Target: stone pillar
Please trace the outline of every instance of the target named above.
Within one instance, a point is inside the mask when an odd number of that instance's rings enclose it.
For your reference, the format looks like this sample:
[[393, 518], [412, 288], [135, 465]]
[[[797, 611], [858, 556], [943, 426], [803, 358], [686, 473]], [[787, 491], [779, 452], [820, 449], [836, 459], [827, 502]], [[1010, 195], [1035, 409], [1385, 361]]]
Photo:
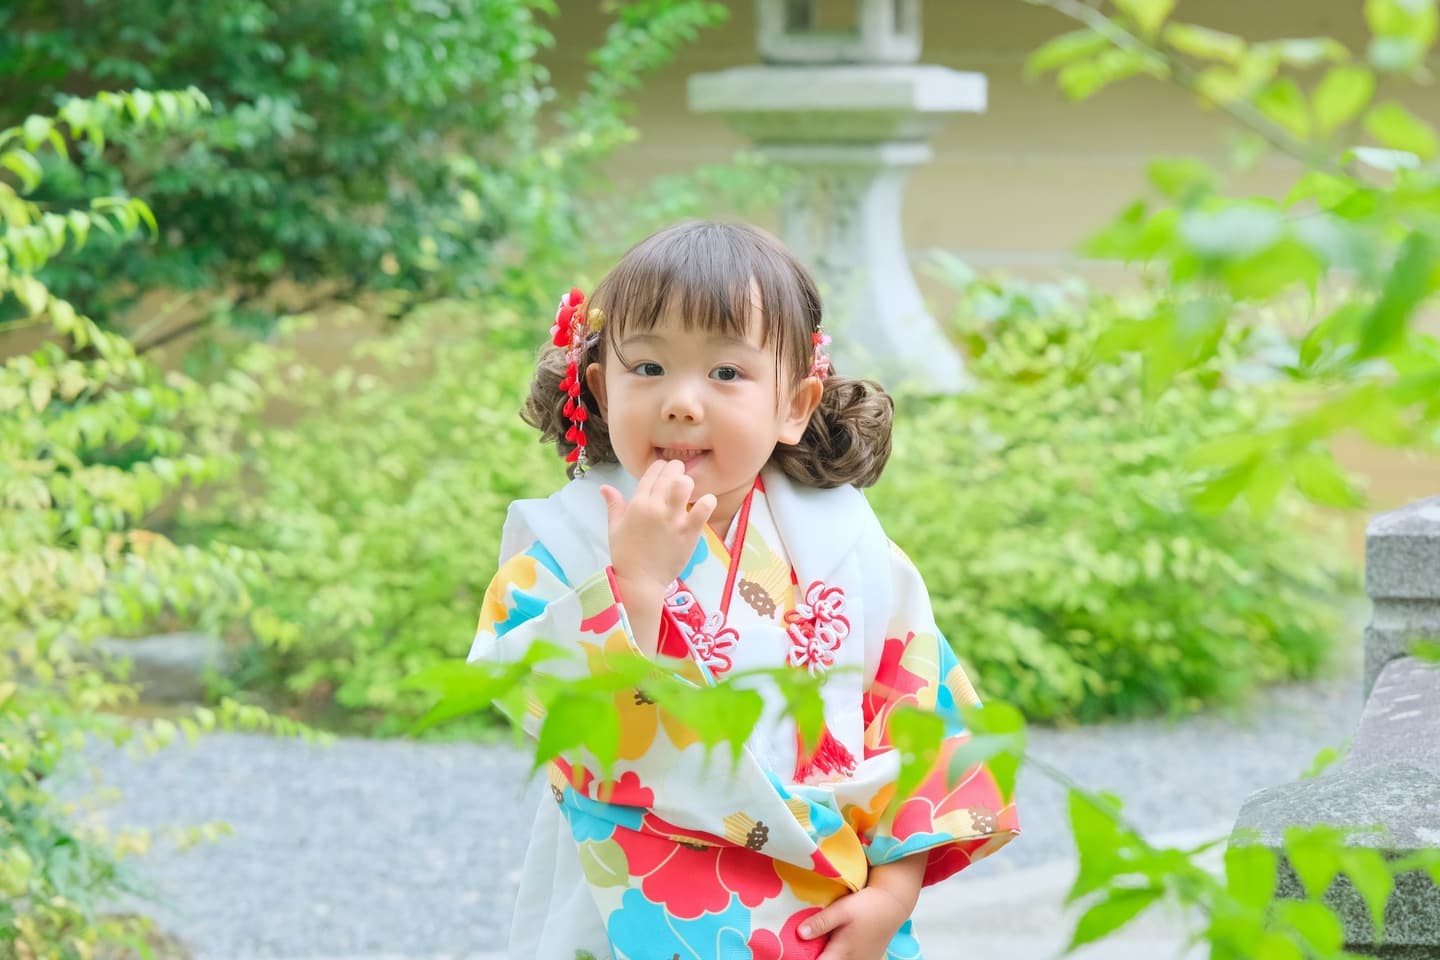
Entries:
[[[1375, 613], [1365, 635], [1365, 706], [1348, 755], [1320, 776], [1262, 790], [1248, 798], [1240, 812], [1233, 842], [1260, 843], [1278, 854], [1281, 866], [1276, 895], [1301, 898], [1304, 891], [1285, 854], [1284, 835], [1287, 827], [1326, 824], [1350, 830], [1346, 844], [1378, 850], [1391, 860], [1422, 850], [1440, 850], [1440, 666], [1407, 654], [1413, 641], [1440, 635], [1440, 498], [1429, 499], [1374, 518], [1368, 529], [1366, 583]], [[1376, 942], [1365, 901], [1346, 876], [1339, 876], [1326, 893], [1326, 900], [1342, 917], [1346, 949], [1364, 955], [1395, 958], [1440, 957], [1440, 889], [1423, 870], [1400, 874], [1385, 909], [1384, 941]]]
[[815, 0], [757, 0], [757, 46], [768, 63], [691, 76], [688, 99], [693, 112], [716, 112], [755, 142], [760, 152], [795, 171], [796, 182], [781, 208], [781, 237], [815, 273], [822, 287], [837, 367], [842, 374], [874, 376], [890, 386], [952, 392], [964, 384], [960, 355], [925, 308], [908, 262], [901, 226], [902, 189], [910, 170], [933, 157], [928, 141], [942, 121], [956, 112], [983, 112], [986, 101], [985, 76], [914, 63], [920, 50], [918, 0], [850, 0], [853, 13], [844, 29], [818, 22]]
[[1366, 591], [1373, 604], [1372, 620], [1365, 630], [1364, 684], [1368, 696], [1382, 667], [1391, 660], [1406, 654], [1415, 639], [1440, 640], [1440, 497], [1434, 497], [1373, 518], [1368, 527], [1366, 549]]

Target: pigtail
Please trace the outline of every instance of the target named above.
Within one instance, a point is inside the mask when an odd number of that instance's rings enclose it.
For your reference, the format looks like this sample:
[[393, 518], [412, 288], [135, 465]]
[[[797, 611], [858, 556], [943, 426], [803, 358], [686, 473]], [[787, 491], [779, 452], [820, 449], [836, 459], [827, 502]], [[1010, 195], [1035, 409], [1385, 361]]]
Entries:
[[[547, 344], [539, 353], [529, 393], [520, 413], [522, 421], [540, 431], [542, 443], [554, 442], [562, 460], [577, 444], [564, 438], [572, 421], [565, 415], [564, 407], [568, 397], [560, 388], [568, 364], [567, 349]], [[584, 377], [585, 368], [599, 360], [602, 343], [596, 342], [586, 353], [579, 367], [581, 391], [580, 397], [590, 414], [586, 424], [586, 459], [591, 464], [614, 462], [615, 458], [611, 446], [605, 421]], [[573, 478], [575, 466], [567, 466], [567, 475]]]
[[894, 405], [890, 396], [874, 381], [843, 378], [832, 374], [825, 379], [821, 401], [797, 445], [778, 445], [771, 460], [790, 478], [803, 485], [821, 488], [837, 487], [848, 484], [858, 487], [870, 486], [878, 480], [890, 455]]

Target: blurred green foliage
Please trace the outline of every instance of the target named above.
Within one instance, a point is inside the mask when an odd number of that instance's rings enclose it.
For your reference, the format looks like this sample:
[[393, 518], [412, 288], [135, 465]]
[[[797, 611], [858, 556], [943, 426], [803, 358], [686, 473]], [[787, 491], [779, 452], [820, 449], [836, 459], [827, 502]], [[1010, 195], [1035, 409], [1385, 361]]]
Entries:
[[[973, 390], [951, 398], [901, 397], [892, 463], [871, 495], [888, 532], [911, 554], [931, 587], [941, 628], [974, 669], [985, 695], [1017, 704], [1032, 719], [1092, 720], [1107, 716], [1185, 711], [1238, 696], [1265, 681], [1313, 674], [1339, 633], [1339, 606], [1352, 583], [1315, 514], [1291, 496], [1257, 509], [1202, 510], [1187, 501], [1209, 473], [1187, 457], [1209, 439], [1281, 420], [1295, 391], [1288, 384], [1247, 384], [1238, 345], [1174, 380], [1148, 401], [1138, 358], [1098, 356], [1096, 346], [1118, 313], [1146, 308], [1081, 289], [963, 280], [962, 315], [975, 353]], [[489, 577], [505, 507], [515, 497], [544, 495], [563, 482], [562, 462], [518, 419], [546, 311], [483, 302], [436, 304], [416, 316], [405, 333], [369, 344], [362, 369], [344, 369], [297, 392], [311, 398], [314, 415], [261, 437], [253, 482], [215, 501], [211, 525], [188, 535], [234, 542], [261, 557], [271, 579], [254, 593], [265, 625], [238, 685], [333, 703], [364, 726], [394, 731], [426, 704], [397, 688], [398, 679], [436, 662], [461, 657]]]
[[870, 497], [891, 537], [911, 554], [927, 579], [942, 630], [973, 671], [982, 694], [1017, 705], [1031, 720], [1074, 720], [1192, 710], [1203, 704], [1231, 701], [1263, 682], [1313, 675], [1342, 633], [1339, 607], [1358, 584], [1316, 511], [1293, 495], [1219, 510], [1197, 499], [1212, 471], [1193, 454], [1215, 438], [1252, 433], [1284, 419], [1299, 391], [1283, 381], [1252, 384], [1246, 344], [1232, 337], [1206, 363], [1174, 376], [1155, 396], [1146, 397], [1143, 365], [1137, 356], [1107, 356], [1101, 343], [1118, 318], [1154, 309], [1147, 295], [1118, 299], [1073, 282], [1063, 285], [983, 282], [970, 277], [964, 266], [945, 257], [946, 273], [964, 285], [956, 314], [957, 335], [971, 343], [973, 388], [955, 397], [901, 399], [892, 461]]
[[[74, 142], [75, 164], [57, 159], [33, 198], [56, 212], [85, 205], [93, 195], [144, 195], [163, 227], [147, 245], [98, 242], [42, 275], [51, 288], [105, 325], [149, 291], [200, 293], [187, 330], [215, 319], [266, 327], [274, 323], [277, 284], [340, 303], [372, 290], [404, 290], [410, 303], [457, 293], [471, 295], [511, 282], [529, 284], [526, 265], [537, 250], [570, 249], [576, 241], [581, 195], [597, 178], [593, 163], [636, 134], [625, 118], [624, 95], [701, 29], [725, 17], [724, 6], [702, 0], [646, 0], [614, 5], [612, 23], [593, 49], [566, 53], [589, 62], [582, 89], [560, 95], [539, 58], [555, 42], [544, 21], [559, 12], [552, 0], [325, 0], [281, 6], [256, 0], [208, 0], [182, 8], [156, 0], [122, 4], [20, 0], [0, 8], [0, 124], [51, 111], [65, 95], [109, 88], [198, 88], [213, 107], [204, 114], [172, 118], [172, 138], [142, 138], [120, 129], [107, 141]], [[173, 325], [155, 337], [175, 337]]]
[[231, 475], [238, 464], [237, 435], [271, 389], [274, 355], [264, 347], [246, 349], [224, 377], [206, 384], [158, 368], [52, 291], [36, 276], [57, 257], [71, 256], [98, 235], [124, 242], [153, 219], [142, 201], [101, 195], [61, 214], [33, 201], [47, 170], [64, 165], [73, 142], [97, 143], [116, 134], [150, 135], [205, 108], [204, 96], [192, 91], [114, 94], [64, 102], [54, 116], [33, 115], [23, 126], [0, 130], [0, 166], [20, 179], [20, 191], [0, 179], [0, 294], [19, 309], [26, 327], [49, 335], [39, 348], [7, 358], [0, 370], [0, 957], [90, 957], [98, 942], [141, 944], [146, 925], [135, 917], [106, 917], [116, 897], [129, 889], [120, 859], [148, 844], [146, 833], [115, 837], [52, 794], [55, 777], [71, 771], [86, 739], [137, 740], [147, 750], [218, 727], [276, 728], [274, 718], [231, 700], [176, 721], [129, 724], [112, 711], [135, 698], [135, 691], [89, 648], [97, 636], [133, 633], [163, 621], [219, 629], [242, 618], [249, 604], [248, 588], [262, 572], [253, 557], [220, 540], [182, 547], [154, 529], [153, 516], [166, 501]]
[[[1329, 445], [1333, 437], [1350, 432], [1378, 444], [1433, 450], [1440, 421], [1440, 341], [1422, 321], [1440, 289], [1440, 143], [1433, 124], [1411, 109], [1432, 99], [1427, 58], [1435, 43], [1440, 18], [1435, 0], [1366, 0], [1362, 9], [1372, 37], [1360, 52], [1329, 36], [1254, 40], [1171, 18], [1174, 0], [1128, 0], [1095, 4], [1069, 0], [1028, 0], [1074, 18], [1081, 28], [1044, 44], [1029, 60], [1031, 74], [1054, 73], [1062, 92], [1078, 101], [1137, 75], [1167, 80], [1193, 95], [1201, 106], [1233, 122], [1229, 170], [1207, 158], [1160, 158], [1148, 166], [1151, 195], [1135, 202], [1087, 243], [1088, 255], [1135, 262], [1159, 295], [1152, 309], [1116, 321], [1103, 347], [1143, 356], [1146, 391], [1153, 396], [1174, 377], [1209, 364], [1227, 338], [1280, 317], [1291, 336], [1266, 358], [1267, 368], [1313, 391], [1313, 400], [1259, 431], [1239, 433], [1203, 451], [1216, 470], [1204, 497], [1217, 505], [1241, 497], [1264, 500], [1290, 485], [1322, 504], [1353, 505], [1358, 499], [1339, 476]], [[1290, 160], [1272, 169], [1289, 172], [1292, 186], [1280, 196], [1235, 196], [1226, 181], [1266, 158]]]

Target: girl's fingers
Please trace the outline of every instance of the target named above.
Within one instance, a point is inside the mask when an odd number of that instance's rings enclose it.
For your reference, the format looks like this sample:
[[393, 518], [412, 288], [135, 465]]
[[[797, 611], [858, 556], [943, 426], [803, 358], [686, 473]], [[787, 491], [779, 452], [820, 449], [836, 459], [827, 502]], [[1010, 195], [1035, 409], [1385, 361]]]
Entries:
[[638, 480], [635, 492], [635, 498], [647, 497], [652, 494], [657, 480], [666, 465], [666, 461], [657, 460], [650, 465]]
[[800, 926], [798, 932], [803, 939], [814, 939], [827, 935], [844, 922], [845, 918], [845, 910], [842, 898], [804, 921]]
[[609, 485], [602, 485], [600, 491], [606, 507], [609, 529], [614, 530], [624, 514], [626, 505], [622, 494], [615, 488]]
[[664, 496], [667, 507], [676, 514], [682, 514], [694, 489], [693, 479], [683, 473], [683, 465], [679, 474], [673, 477], [669, 476], [665, 478], [668, 484], [665, 488]]
[[717, 505], [716, 497], [711, 494], [705, 494], [696, 500], [694, 504], [690, 509], [687, 519], [686, 530], [698, 534], [709, 519]]

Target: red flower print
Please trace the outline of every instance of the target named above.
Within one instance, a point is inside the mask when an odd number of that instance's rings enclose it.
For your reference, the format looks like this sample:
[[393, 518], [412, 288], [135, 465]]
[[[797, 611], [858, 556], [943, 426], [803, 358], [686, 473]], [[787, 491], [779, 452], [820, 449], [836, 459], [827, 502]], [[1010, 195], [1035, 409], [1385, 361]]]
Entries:
[[820, 956], [828, 942], [828, 937], [824, 936], [811, 940], [802, 940], [797, 933], [800, 924], [820, 911], [820, 907], [810, 907], [799, 911], [788, 918], [778, 935], [770, 930], [760, 929], [753, 932], [747, 944], [752, 953], [752, 960], [815, 960]]
[[594, 798], [602, 802], [625, 806], [648, 808], [655, 804], [653, 791], [643, 785], [638, 775], [633, 771], [627, 771], [616, 781], [604, 781], [599, 784], [594, 793]]
[[827, 587], [820, 581], [816, 581], [807, 588], [804, 600], [795, 604], [795, 609], [786, 613], [785, 620], [792, 646], [787, 659], [795, 667], [806, 667], [812, 675], [833, 666], [836, 652], [850, 633], [849, 619], [843, 615], [845, 600], [843, 592], [837, 587]]
[[780, 894], [783, 886], [771, 858], [746, 848], [728, 845], [709, 845], [673, 839], [648, 832], [617, 829], [613, 837], [624, 850], [630, 875], [641, 878], [641, 891], [647, 899], [664, 905], [669, 912], [681, 919], [694, 919], [706, 913], [717, 913], [726, 910], [733, 894], [750, 909]]

